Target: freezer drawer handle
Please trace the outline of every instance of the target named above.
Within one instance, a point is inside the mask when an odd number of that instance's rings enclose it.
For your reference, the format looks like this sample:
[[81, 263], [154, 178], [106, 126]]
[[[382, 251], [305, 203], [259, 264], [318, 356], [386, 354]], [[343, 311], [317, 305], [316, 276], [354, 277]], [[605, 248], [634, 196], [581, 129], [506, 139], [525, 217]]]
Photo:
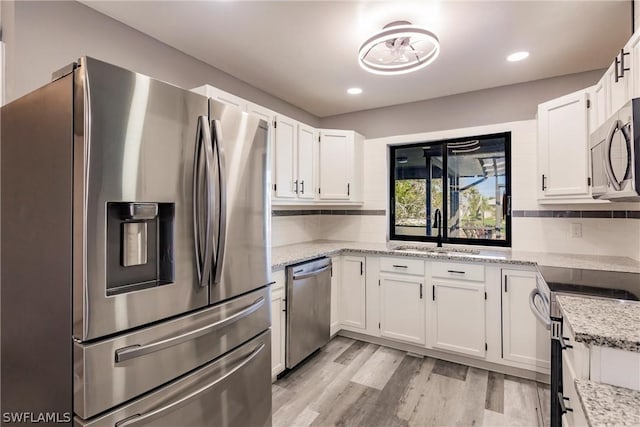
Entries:
[[211, 333], [255, 312], [263, 305], [265, 301], [264, 297], [261, 297], [249, 306], [228, 317], [214, 323], [192, 331], [187, 333], [148, 344], [142, 345], [133, 345], [115, 350], [115, 362], [118, 363], [181, 344], [183, 343]]
[[294, 274], [293, 277], [294, 280], [302, 280], [311, 277], [315, 276], [327, 270], [332, 266], [328, 265], [324, 267], [313, 271], [308, 273], [297, 275]]
[[175, 410], [187, 404], [192, 400], [203, 394], [228, 378], [248, 364], [257, 357], [260, 352], [265, 348], [265, 344], [261, 344], [243, 360], [221, 377], [214, 381], [171, 403], [144, 414], [137, 414], [115, 423], [115, 427], [130, 427], [148, 424], [151, 421], [160, 417], [164, 414]]

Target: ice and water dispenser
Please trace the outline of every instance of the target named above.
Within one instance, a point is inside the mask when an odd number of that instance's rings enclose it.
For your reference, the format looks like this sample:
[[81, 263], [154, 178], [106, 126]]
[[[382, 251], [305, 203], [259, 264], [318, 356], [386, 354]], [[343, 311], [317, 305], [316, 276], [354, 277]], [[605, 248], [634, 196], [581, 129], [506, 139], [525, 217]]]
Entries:
[[174, 261], [173, 230], [175, 210], [175, 204], [169, 203], [111, 202], [107, 204], [107, 295], [112, 295], [159, 286], [172, 283], [174, 279]]

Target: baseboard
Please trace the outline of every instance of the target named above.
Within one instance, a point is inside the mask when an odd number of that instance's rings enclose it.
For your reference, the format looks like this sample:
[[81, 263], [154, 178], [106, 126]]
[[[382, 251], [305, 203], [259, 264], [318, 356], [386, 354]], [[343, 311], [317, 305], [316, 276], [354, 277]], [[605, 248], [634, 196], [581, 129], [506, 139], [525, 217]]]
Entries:
[[403, 343], [342, 329], [337, 332], [334, 336], [336, 335], [384, 346], [411, 353], [448, 361], [517, 377], [540, 382], [546, 384], [550, 384], [550, 375], [530, 370], [513, 367], [494, 363], [463, 356]]

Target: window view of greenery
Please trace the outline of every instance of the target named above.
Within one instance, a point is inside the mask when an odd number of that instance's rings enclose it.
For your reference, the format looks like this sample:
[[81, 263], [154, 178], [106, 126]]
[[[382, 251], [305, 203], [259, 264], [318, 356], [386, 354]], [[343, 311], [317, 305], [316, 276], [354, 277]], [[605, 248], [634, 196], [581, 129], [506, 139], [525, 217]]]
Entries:
[[[420, 146], [415, 145], [394, 147], [395, 170], [393, 176], [394, 204], [394, 237], [402, 236], [409, 239], [430, 240], [439, 232], [433, 227], [435, 209], [439, 209], [443, 214], [443, 233], [450, 242], [456, 239], [500, 241], [507, 241], [506, 219], [502, 212], [506, 193], [506, 136], [482, 139], [447, 141]], [[446, 206], [443, 205], [443, 185], [446, 192]]]

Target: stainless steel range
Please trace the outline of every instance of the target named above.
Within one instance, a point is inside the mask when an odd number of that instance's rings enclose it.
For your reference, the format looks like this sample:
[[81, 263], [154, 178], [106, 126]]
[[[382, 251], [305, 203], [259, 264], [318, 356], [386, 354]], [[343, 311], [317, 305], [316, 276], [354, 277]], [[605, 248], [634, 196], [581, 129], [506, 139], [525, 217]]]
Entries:
[[271, 424], [270, 355], [270, 256], [268, 242], [267, 151], [267, 123], [254, 117], [191, 92], [91, 58], [84, 58], [61, 72], [53, 82], [3, 107], [1, 127], [1, 247], [2, 409], [15, 423], [54, 416], [72, 419], [75, 425], [262, 426]]
[[562, 361], [562, 352], [566, 350], [565, 339], [563, 335], [563, 316], [556, 300], [557, 294], [564, 294], [600, 298], [608, 298], [622, 300], [640, 300], [640, 274], [610, 271], [557, 267], [537, 266], [542, 280], [538, 280], [538, 288], [531, 293], [530, 300], [531, 309], [538, 319], [551, 330], [551, 427], [562, 427], [562, 417], [567, 409], [563, 406]]

